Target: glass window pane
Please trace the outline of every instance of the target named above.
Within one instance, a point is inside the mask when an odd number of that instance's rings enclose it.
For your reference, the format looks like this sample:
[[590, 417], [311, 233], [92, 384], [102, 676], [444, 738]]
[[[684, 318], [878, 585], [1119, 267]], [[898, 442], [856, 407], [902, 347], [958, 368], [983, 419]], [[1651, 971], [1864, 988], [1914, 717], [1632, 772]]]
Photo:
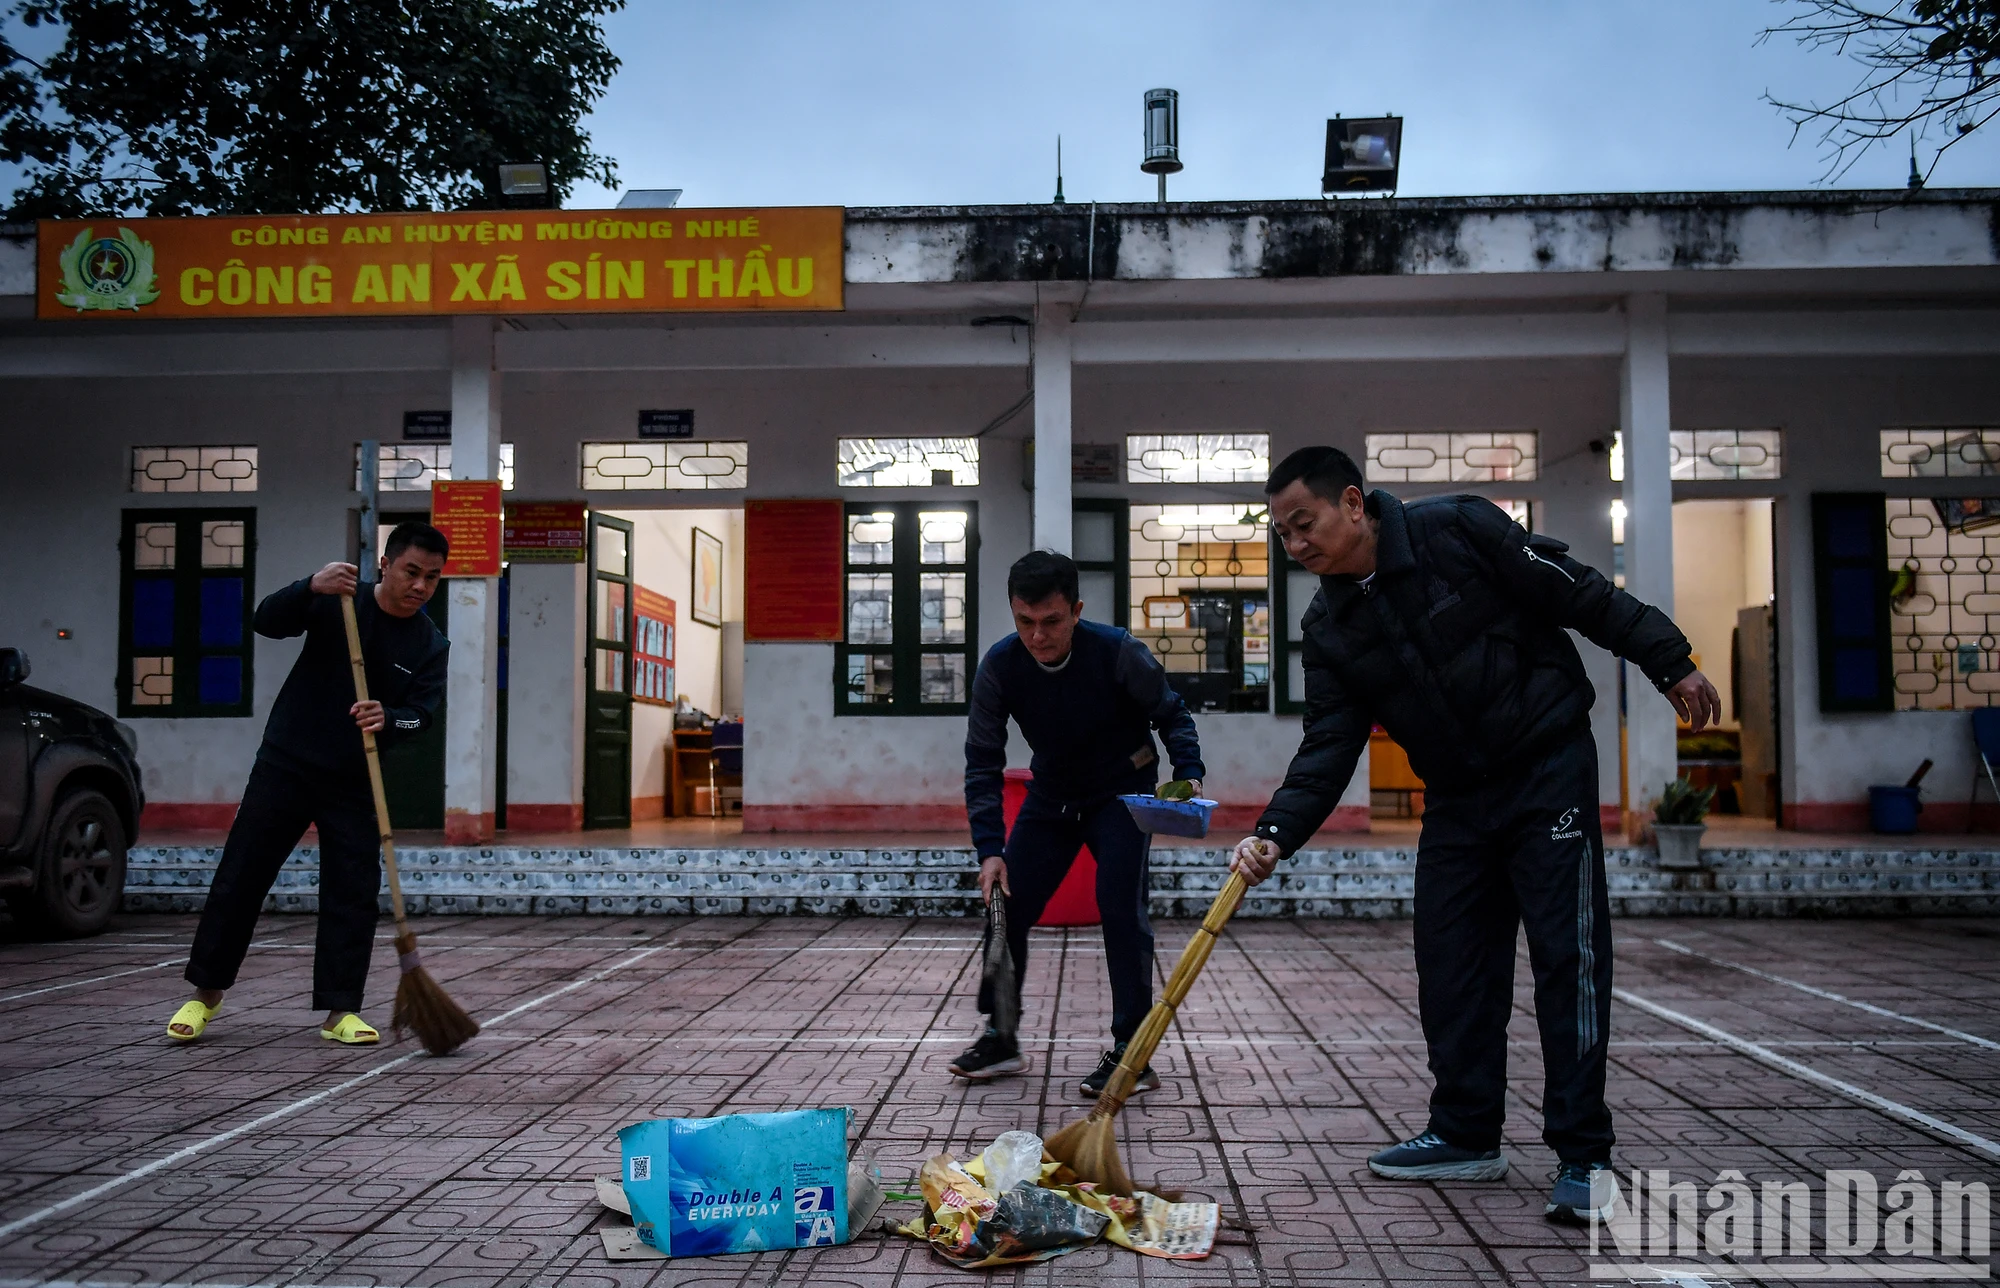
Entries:
[[1082, 604], [1082, 615], [1087, 619], [1105, 624], [1114, 624], [1116, 611], [1116, 576], [1111, 571], [1079, 571], [1079, 591]]
[[1080, 510], [1073, 513], [1072, 520], [1073, 559], [1079, 563], [1107, 563], [1115, 560], [1116, 514], [1101, 510]]
[[242, 701], [242, 658], [235, 656], [210, 656], [201, 658], [199, 663], [198, 686], [199, 702], [204, 705], [235, 705]]
[[172, 570], [176, 565], [177, 523], [169, 522], [138, 522], [133, 525], [132, 557], [134, 569]]
[[202, 549], [201, 566], [205, 568], [240, 568], [244, 566], [245, 546], [245, 525], [241, 520], [227, 521], [206, 520], [202, 524]]
[[837, 440], [837, 485], [843, 487], [886, 487], [977, 486], [979, 482], [979, 441], [975, 438], [841, 438]]
[[925, 704], [961, 704], [967, 701], [966, 671], [967, 659], [962, 653], [945, 654], [923, 654], [921, 658], [921, 702]]
[[132, 583], [132, 644], [135, 649], [170, 649], [174, 647], [175, 587], [172, 580], [149, 578]]
[[601, 573], [616, 576], [627, 576], [627, 534], [621, 529], [605, 526], [594, 527], [597, 569]]
[[852, 644], [893, 644], [893, 577], [888, 574], [849, 574], [847, 580], [847, 643]]
[[1883, 478], [1990, 477], [2000, 473], [2000, 428], [1936, 428], [1932, 429], [1893, 429], [1880, 431], [1880, 471]]
[[884, 705], [893, 700], [893, 657], [888, 654], [853, 654], [848, 657], [847, 677], [848, 699], [851, 703]]
[[922, 614], [920, 628], [921, 642], [928, 644], [957, 644], [966, 642], [966, 573], [925, 573], [920, 576], [920, 591]]
[[892, 511], [848, 515], [848, 537], [847, 560], [850, 565], [889, 565], [893, 560], [894, 529], [896, 514]]
[[928, 565], [965, 563], [967, 558], [968, 517], [965, 511], [925, 511], [918, 514], [921, 543], [921, 563]]
[[1286, 590], [1289, 620], [1285, 624], [1287, 640], [1295, 642], [1303, 640], [1302, 619], [1321, 587], [1317, 576], [1301, 568], [1293, 567], [1287, 570]]
[[173, 700], [173, 677], [174, 659], [170, 657], [133, 657], [130, 702], [136, 706], [169, 706]]
[[593, 673], [593, 686], [596, 691], [608, 693], [621, 693], [625, 691], [625, 655], [622, 650], [607, 648], [596, 648], [595, 653], [596, 662]]
[[627, 587], [621, 583], [601, 579], [597, 581], [597, 612], [594, 626], [595, 638], [620, 643], [625, 642], [627, 614], [626, 610]]
[[1530, 481], [1538, 478], [1538, 434], [1535, 430], [1504, 432], [1406, 432], [1367, 434], [1364, 439], [1366, 479], [1379, 482], [1485, 482]]
[[257, 446], [244, 445], [208, 447], [183, 446], [135, 447], [131, 449], [130, 489], [134, 492], [151, 493], [216, 492], [247, 492], [257, 490]]
[[1269, 602], [1246, 600], [1242, 602], [1243, 625], [1242, 648], [1243, 676], [1242, 682], [1247, 688], [1268, 683], [1270, 652], [1270, 609]]
[[[211, 577], [202, 579], [200, 589], [200, 644], [210, 647], [226, 647], [240, 645], [243, 640], [244, 608], [244, 583], [241, 577]], [[204, 692], [208, 681], [204, 672]]]
[[1269, 476], [1269, 435], [1265, 433], [1228, 433], [1220, 434], [1133, 434], [1126, 437], [1126, 476], [1128, 482], [1201, 483], [1264, 482]]
[[1306, 698], [1306, 689], [1303, 662], [1303, 651], [1298, 649], [1288, 651], [1287, 679], [1289, 699], [1294, 702], [1303, 703]]

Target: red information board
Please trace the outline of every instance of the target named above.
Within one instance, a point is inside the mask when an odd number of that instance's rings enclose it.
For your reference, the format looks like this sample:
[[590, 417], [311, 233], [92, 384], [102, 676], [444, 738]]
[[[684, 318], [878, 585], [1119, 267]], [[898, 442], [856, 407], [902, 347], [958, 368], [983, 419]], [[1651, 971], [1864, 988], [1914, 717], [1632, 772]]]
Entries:
[[502, 484], [497, 480], [438, 480], [433, 483], [431, 523], [443, 533], [451, 547], [442, 574], [447, 577], [498, 577], [502, 568]]
[[749, 500], [745, 506], [745, 639], [751, 641], [838, 641], [842, 635], [841, 567], [844, 518], [842, 501], [836, 500]]
[[633, 701], [661, 706], [673, 706], [675, 701], [675, 650], [676, 602], [646, 587], [634, 586]]
[[511, 502], [505, 505], [503, 545], [507, 562], [579, 563], [584, 561], [586, 517], [586, 508], [583, 502]]

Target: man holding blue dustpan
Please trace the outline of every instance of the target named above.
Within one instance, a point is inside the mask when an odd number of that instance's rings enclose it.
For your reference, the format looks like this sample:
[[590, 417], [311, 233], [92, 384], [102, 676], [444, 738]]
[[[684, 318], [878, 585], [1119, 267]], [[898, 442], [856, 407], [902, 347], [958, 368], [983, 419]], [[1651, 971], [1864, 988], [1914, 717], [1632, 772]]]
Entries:
[[[979, 1008], [991, 1017], [1019, 1016], [1018, 991], [1027, 963], [1028, 934], [1086, 843], [1097, 861], [1097, 891], [1113, 1003], [1111, 1048], [1078, 1087], [1083, 1098], [1096, 1099], [1152, 1004], [1153, 935], [1148, 915], [1149, 843], [1119, 796], [1153, 792], [1161, 761], [1152, 733], [1159, 731], [1179, 780], [1187, 780], [1197, 795], [1204, 771], [1194, 720], [1153, 654], [1125, 630], [1083, 620], [1076, 565], [1064, 555], [1036, 550], [1010, 568], [1008, 590], [1016, 631], [987, 652], [973, 680], [966, 746], [966, 799], [984, 901], [999, 887], [1017, 994], [1012, 1006], [983, 986]], [[1027, 1069], [1016, 1034], [989, 1024], [984, 1034], [948, 1067], [956, 1076], [980, 1082]], [[1008, 718], [1018, 724], [1033, 753], [1033, 781], [1010, 836], [1003, 820], [1002, 795]], [[1148, 1068], [1135, 1090], [1157, 1088], [1158, 1077]]]
[[1376, 722], [1397, 740], [1428, 787], [1415, 878], [1415, 946], [1420, 1014], [1435, 1082], [1427, 1130], [1368, 1159], [1373, 1173], [1398, 1180], [1497, 1181], [1509, 1170], [1501, 1146], [1516, 936], [1526, 929], [1545, 1066], [1544, 1141], [1559, 1158], [1546, 1215], [1570, 1223], [1604, 1218], [1591, 1176], [1607, 1166], [1615, 1136], [1605, 1098], [1612, 949], [1598, 804], [1599, 776], [1590, 716], [1595, 697], [1567, 628], [1634, 664], [1697, 732], [1720, 714], [1717, 692], [1694, 665], [1687, 640], [1670, 619], [1567, 555], [1563, 542], [1527, 533], [1489, 500], [1445, 495], [1404, 504], [1382, 490], [1365, 495], [1355, 462], [1337, 448], [1312, 446], [1290, 455], [1268, 477], [1272, 524], [1290, 556], [1320, 578], [1321, 588], [1302, 618], [1306, 704], [1303, 739], [1285, 780], [1232, 863], [1254, 885], [1310, 837], [1337, 803]]

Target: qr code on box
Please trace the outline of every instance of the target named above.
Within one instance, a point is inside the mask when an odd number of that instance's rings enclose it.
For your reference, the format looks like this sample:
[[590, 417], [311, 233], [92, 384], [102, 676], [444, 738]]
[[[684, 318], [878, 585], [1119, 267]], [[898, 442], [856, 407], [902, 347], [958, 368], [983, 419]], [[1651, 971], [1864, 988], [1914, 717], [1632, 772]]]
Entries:
[[647, 1155], [640, 1155], [630, 1158], [630, 1180], [636, 1182], [651, 1181], [651, 1157]]

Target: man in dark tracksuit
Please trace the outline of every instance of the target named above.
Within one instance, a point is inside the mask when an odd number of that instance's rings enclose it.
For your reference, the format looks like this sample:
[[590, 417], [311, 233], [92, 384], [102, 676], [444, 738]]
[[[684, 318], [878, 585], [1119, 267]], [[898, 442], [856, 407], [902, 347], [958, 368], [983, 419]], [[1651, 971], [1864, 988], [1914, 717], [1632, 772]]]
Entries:
[[1405, 505], [1383, 491], [1362, 497], [1360, 474], [1344, 452], [1306, 448], [1281, 463], [1268, 482], [1273, 522], [1292, 556], [1322, 580], [1303, 621], [1306, 704], [1303, 740], [1284, 781], [1232, 864], [1255, 881], [1307, 840], [1336, 805], [1377, 722], [1404, 748], [1427, 789], [1416, 876], [1415, 944], [1421, 1017], [1435, 1083], [1427, 1132], [1371, 1157], [1371, 1170], [1394, 1179], [1499, 1179], [1508, 1169], [1500, 1148], [1517, 927], [1526, 926], [1546, 1073], [1544, 1138], [1560, 1161], [1548, 1215], [1578, 1222], [1602, 1215], [1590, 1196], [1591, 1169], [1608, 1164], [1615, 1135], [1604, 1097], [1612, 956], [1599, 812], [1597, 755], [1588, 719], [1595, 697], [1566, 627], [1638, 666], [1697, 730], [1719, 713], [1715, 691], [1690, 660], [1690, 644], [1669, 619], [1568, 556], [1563, 542], [1525, 532], [1492, 502], [1473, 496], [1432, 497]]
[[305, 644], [278, 696], [200, 919], [185, 977], [198, 991], [169, 1024], [169, 1036], [185, 1041], [198, 1037], [217, 1011], [247, 952], [262, 904], [286, 858], [313, 823], [319, 832], [319, 906], [312, 1005], [327, 1012], [320, 1036], [350, 1045], [374, 1043], [380, 1034], [358, 1018], [379, 914], [380, 838], [360, 735], [371, 729], [382, 746], [427, 728], [445, 693], [448, 644], [422, 610], [436, 589], [447, 549], [444, 536], [424, 523], [405, 523], [391, 532], [381, 563], [381, 579], [354, 600], [371, 701], [357, 703], [340, 597], [357, 592], [357, 569], [338, 562], [267, 596], [254, 613], [254, 630], [269, 638], [305, 637]]
[[[1026, 972], [1029, 933], [1085, 843], [1097, 860], [1097, 892], [1112, 999], [1112, 1049], [1078, 1086], [1084, 1098], [1096, 1098], [1152, 1004], [1153, 935], [1148, 915], [1149, 843], [1117, 796], [1154, 791], [1160, 762], [1151, 731], [1160, 730], [1178, 776], [1198, 786], [1204, 773], [1194, 719], [1147, 647], [1122, 629], [1082, 620], [1076, 566], [1066, 556], [1038, 551], [1025, 556], [1010, 569], [1008, 591], [1017, 631], [990, 648], [974, 676], [966, 746], [966, 799], [984, 898], [1000, 883], [1017, 986]], [[1016, 1035], [989, 1028], [949, 1069], [956, 1075], [979, 1081], [1025, 1070]], [[1010, 836], [1004, 827], [1002, 802], [1008, 717], [1019, 725], [1033, 753], [1031, 786]], [[1150, 1066], [1141, 1076], [1137, 1091], [1159, 1086]], [[980, 1009], [991, 1016], [995, 1000], [981, 992]]]

